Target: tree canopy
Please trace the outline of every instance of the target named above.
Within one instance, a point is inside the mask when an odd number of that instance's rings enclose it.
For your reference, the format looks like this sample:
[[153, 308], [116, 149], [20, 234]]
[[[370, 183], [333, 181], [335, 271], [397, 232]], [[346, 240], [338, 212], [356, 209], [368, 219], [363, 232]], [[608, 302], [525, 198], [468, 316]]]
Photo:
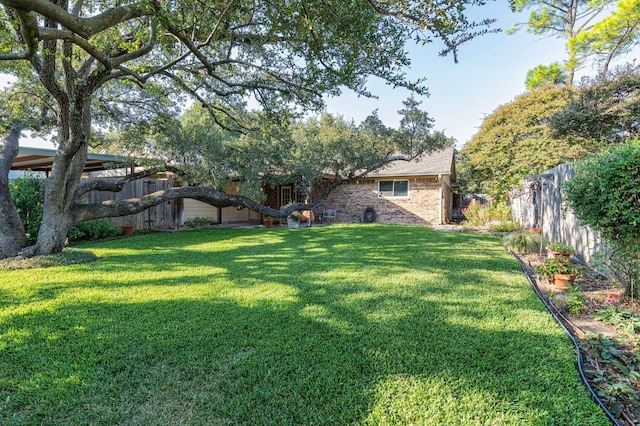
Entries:
[[[566, 74], [563, 79], [568, 86], [573, 86], [576, 71], [585, 65], [592, 58], [599, 64], [599, 75], [606, 75], [614, 58], [618, 57], [630, 51], [640, 41], [640, 0], [513, 0], [512, 5], [513, 10], [519, 12], [526, 10], [531, 11], [527, 22], [516, 25], [510, 31], [525, 27], [532, 33], [541, 36], [550, 36], [566, 39], [567, 57], [562, 67]], [[554, 64], [538, 66], [530, 71], [540, 77], [540, 72], [544, 70], [547, 77], [547, 81], [553, 81], [558, 74]], [[526, 86], [530, 89], [530, 83]]]
[[548, 123], [549, 119], [567, 106], [570, 89], [559, 87], [551, 87], [526, 93], [517, 97], [511, 102], [498, 108], [484, 120], [477, 134], [461, 150], [458, 170], [461, 183], [467, 191], [495, 194], [503, 194], [523, 176], [538, 173], [562, 163], [582, 158], [588, 154], [588, 141], [574, 137], [555, 137]]
[[577, 91], [571, 99], [566, 109], [555, 114], [550, 123], [557, 135], [564, 136], [570, 135], [597, 141], [599, 149], [609, 144], [620, 144], [632, 138], [640, 137], [640, 71], [640, 67], [626, 66], [612, 72], [606, 76], [593, 79], [586, 78], [581, 83]]
[[[404, 46], [408, 40], [443, 43], [442, 54], [455, 53], [458, 45], [487, 30], [490, 20], [474, 23], [466, 19], [465, 7], [484, 4], [482, 0], [339, 1], [335, 0], [262, 1], [113, 1], [91, 0], [73, 2], [42, 0], [0, 0], [0, 71], [19, 77], [6, 96], [12, 106], [0, 124], [4, 133], [0, 170], [4, 175], [16, 154], [20, 129], [54, 129], [58, 148], [52, 172], [45, 184], [43, 222], [35, 245], [23, 251], [25, 255], [61, 251], [68, 228], [79, 221], [135, 213], [170, 199], [187, 197], [196, 198], [217, 206], [243, 205], [270, 215], [286, 214], [261, 207], [250, 184], [246, 184], [247, 195], [226, 194], [218, 184], [174, 188], [139, 199], [85, 206], [77, 201], [89, 190], [119, 191], [125, 182], [157, 171], [152, 167], [115, 185], [102, 180], [90, 184], [80, 181], [89, 146], [112, 141], [95, 133], [95, 128], [142, 136], [173, 130], [182, 142], [182, 148], [174, 146], [184, 164], [202, 162], [206, 153], [219, 149], [230, 157], [251, 147], [252, 152], [265, 153], [271, 145], [287, 146], [286, 125], [310, 109], [321, 109], [323, 95], [338, 95], [344, 88], [368, 97], [367, 81], [371, 77], [380, 78], [392, 85], [426, 93], [422, 81], [409, 81], [404, 71], [410, 63]], [[203, 106], [217, 127], [247, 135], [234, 139], [224, 134], [190, 134], [172, 121], [189, 99]], [[296, 160], [283, 156], [255, 158], [251, 174], [245, 174], [245, 181], [274, 169], [283, 172]], [[4, 256], [25, 244], [9, 220], [0, 221], [3, 235]], [[373, 149], [361, 166], [378, 167], [390, 160], [388, 149]], [[14, 217], [15, 208], [3, 194], [8, 191], [4, 178], [0, 180], [0, 211], [4, 217]], [[208, 165], [214, 170], [242, 166], [231, 160]], [[429, 147], [418, 143], [405, 152], [412, 157]], [[348, 180], [351, 175], [336, 177], [335, 186]], [[356, 151], [343, 143], [340, 149]], [[196, 115], [187, 119], [204, 120]], [[143, 137], [131, 139], [145, 142]]]

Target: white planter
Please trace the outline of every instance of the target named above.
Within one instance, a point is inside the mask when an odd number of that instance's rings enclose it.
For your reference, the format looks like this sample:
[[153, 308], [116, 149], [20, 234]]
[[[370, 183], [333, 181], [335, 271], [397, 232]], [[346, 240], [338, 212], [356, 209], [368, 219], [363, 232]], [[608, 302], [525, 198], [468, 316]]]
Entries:
[[288, 228], [299, 228], [299, 221], [296, 220], [291, 218], [287, 218], [287, 222]]

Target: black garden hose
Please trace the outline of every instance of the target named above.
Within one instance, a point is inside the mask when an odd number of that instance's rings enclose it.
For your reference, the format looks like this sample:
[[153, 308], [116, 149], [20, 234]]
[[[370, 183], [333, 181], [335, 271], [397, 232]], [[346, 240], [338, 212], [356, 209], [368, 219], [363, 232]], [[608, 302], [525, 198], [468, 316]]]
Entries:
[[530, 283], [536, 294], [556, 321], [560, 324], [574, 345], [576, 350], [578, 363], [577, 366], [581, 379], [593, 398], [607, 416], [614, 426], [622, 426], [600, 399], [589, 383], [583, 370], [582, 359], [582, 353], [578, 342], [559, 317], [557, 310], [550, 305], [541, 294], [538, 286], [534, 283], [529, 274], [525, 269], [524, 264], [511, 252], [514, 257], [519, 263], [523, 272]]
[[374, 209], [375, 208], [370, 206], [365, 208], [363, 216], [363, 221], [367, 223], [372, 223], [375, 221], [377, 214], [376, 210]]

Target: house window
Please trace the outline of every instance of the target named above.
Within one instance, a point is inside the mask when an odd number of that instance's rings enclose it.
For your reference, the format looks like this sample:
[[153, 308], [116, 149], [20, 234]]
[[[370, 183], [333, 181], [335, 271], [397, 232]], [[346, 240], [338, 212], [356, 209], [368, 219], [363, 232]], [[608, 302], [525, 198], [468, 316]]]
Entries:
[[280, 186], [280, 205], [283, 206], [293, 203], [304, 202], [306, 198], [305, 192], [301, 191], [297, 191], [291, 186]]
[[395, 180], [393, 181], [379, 181], [379, 192], [378, 190], [379, 197], [408, 197], [409, 193], [409, 184], [408, 180]]

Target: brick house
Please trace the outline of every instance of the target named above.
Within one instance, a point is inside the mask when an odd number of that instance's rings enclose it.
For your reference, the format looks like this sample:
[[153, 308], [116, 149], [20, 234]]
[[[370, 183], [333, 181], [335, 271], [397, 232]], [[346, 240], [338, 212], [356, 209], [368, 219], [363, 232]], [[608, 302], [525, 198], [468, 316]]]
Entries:
[[396, 161], [366, 177], [340, 187], [327, 198], [320, 210], [330, 208], [337, 209], [336, 222], [351, 223], [349, 222], [371, 221], [371, 207], [375, 212], [375, 222], [380, 223], [409, 224], [445, 224], [453, 219], [454, 191], [458, 186], [456, 182], [454, 147], [449, 147], [440, 151], [425, 155], [411, 162]]
[[[371, 207], [375, 210], [375, 223], [412, 224], [443, 224], [453, 220], [454, 202], [454, 191], [458, 186], [456, 182], [454, 148], [450, 147], [429, 155], [425, 155], [413, 161], [396, 161], [362, 179], [343, 185], [335, 190], [322, 205], [315, 209], [316, 213], [332, 208], [337, 210], [336, 218], [332, 222], [352, 223], [366, 221], [365, 210]], [[222, 223], [243, 222], [261, 223], [263, 216], [248, 209], [236, 210], [232, 207], [218, 209], [198, 201], [184, 199], [184, 220], [196, 216], [206, 216], [214, 218]], [[265, 204], [277, 209], [291, 202], [303, 202], [305, 198], [303, 194], [297, 193], [294, 185], [280, 185], [264, 188], [266, 196]]]
[[[371, 207], [376, 211], [376, 223], [420, 224], [441, 224], [452, 220], [454, 197], [453, 190], [457, 187], [455, 173], [454, 148], [447, 148], [438, 152], [423, 156], [414, 162], [396, 161], [366, 177], [340, 187], [329, 196], [316, 212], [331, 208], [338, 209], [334, 222], [359, 222], [365, 220], [365, 209]], [[233, 207], [217, 208], [196, 200], [186, 199], [165, 203], [138, 214], [121, 218], [110, 218], [112, 224], [119, 225], [123, 222], [136, 223], [136, 228], [153, 227], [181, 228], [185, 220], [195, 217], [209, 217], [221, 223], [247, 222], [260, 223], [263, 219], [262, 215], [246, 208], [239, 210]], [[28, 169], [49, 173], [55, 150], [22, 148], [12, 167], [13, 171]], [[139, 186], [121, 194], [99, 193], [93, 194], [91, 202], [98, 202], [102, 199], [137, 197], [172, 185], [168, 180], [147, 179], [137, 182]], [[277, 209], [291, 202], [304, 202], [304, 195], [297, 192], [294, 185], [279, 185], [273, 188], [265, 187], [266, 198], [265, 204]], [[104, 177], [106, 164], [120, 160], [117, 156], [91, 153], [87, 162], [86, 177], [90, 177], [94, 171]]]

